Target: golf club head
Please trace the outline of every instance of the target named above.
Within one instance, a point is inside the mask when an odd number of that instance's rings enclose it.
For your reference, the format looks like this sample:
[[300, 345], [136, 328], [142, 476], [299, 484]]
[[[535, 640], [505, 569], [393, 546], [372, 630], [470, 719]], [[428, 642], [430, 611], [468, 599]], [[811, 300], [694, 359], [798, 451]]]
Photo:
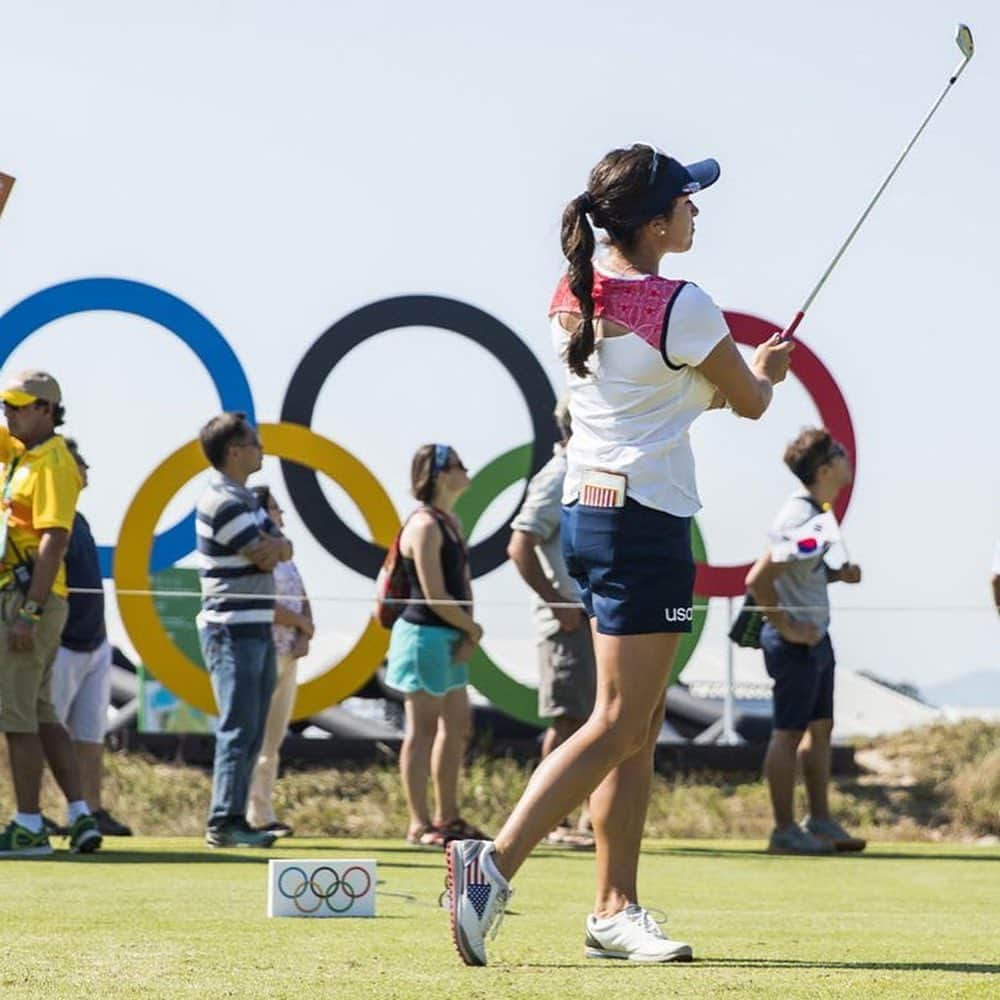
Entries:
[[971, 59], [974, 53], [974, 43], [972, 34], [970, 28], [966, 25], [961, 23], [957, 25], [956, 36], [956, 42], [967, 62]]

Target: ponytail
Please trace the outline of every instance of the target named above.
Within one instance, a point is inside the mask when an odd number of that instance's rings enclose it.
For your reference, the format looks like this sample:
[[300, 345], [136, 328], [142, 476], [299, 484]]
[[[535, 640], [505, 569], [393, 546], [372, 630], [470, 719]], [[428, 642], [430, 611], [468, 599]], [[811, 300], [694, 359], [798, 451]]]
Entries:
[[561, 236], [562, 250], [569, 263], [567, 276], [570, 290], [579, 304], [581, 321], [570, 336], [565, 355], [565, 359], [571, 371], [579, 377], [584, 378], [590, 374], [586, 363], [595, 348], [593, 288], [594, 272], [592, 260], [595, 249], [595, 236], [586, 214], [593, 209], [593, 201], [588, 191], [569, 202], [563, 214]]

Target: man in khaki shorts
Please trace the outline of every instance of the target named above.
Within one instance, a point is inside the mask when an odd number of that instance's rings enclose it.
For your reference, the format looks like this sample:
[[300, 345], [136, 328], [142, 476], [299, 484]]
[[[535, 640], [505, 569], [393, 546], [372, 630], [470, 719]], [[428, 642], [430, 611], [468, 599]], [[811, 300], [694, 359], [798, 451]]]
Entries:
[[[572, 432], [567, 403], [564, 399], [557, 407], [554, 415], [562, 438], [550, 460], [530, 481], [523, 505], [511, 523], [512, 533], [507, 553], [535, 594], [534, 613], [538, 644], [539, 682], [539, 715], [550, 722], [541, 746], [543, 758], [571, 736], [591, 714], [595, 700], [596, 670], [590, 625], [582, 607], [555, 606], [577, 603], [580, 594], [577, 585], [568, 572], [563, 555], [560, 529], [562, 488], [566, 472], [565, 446]], [[545, 842], [578, 849], [593, 849], [594, 842], [585, 805], [576, 830], [567, 819], [552, 831]]]
[[0, 730], [6, 734], [17, 810], [10, 824], [0, 833], [0, 858], [48, 855], [52, 850], [40, 813], [39, 798], [44, 749], [57, 782], [67, 796], [70, 845], [74, 852], [90, 852], [99, 847], [102, 839], [83, 799], [78, 766], [69, 736], [60, 723], [50, 698], [51, 669], [68, 611], [64, 559], [81, 483], [76, 464], [55, 428], [62, 423], [64, 414], [58, 382], [44, 371], [26, 371], [8, 380], [0, 391], [7, 427], [0, 427], [0, 603]]

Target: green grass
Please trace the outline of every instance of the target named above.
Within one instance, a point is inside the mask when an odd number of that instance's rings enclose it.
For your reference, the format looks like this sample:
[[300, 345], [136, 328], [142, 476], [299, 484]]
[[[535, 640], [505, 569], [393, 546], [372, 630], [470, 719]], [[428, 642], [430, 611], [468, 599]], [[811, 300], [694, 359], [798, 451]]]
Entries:
[[[758, 841], [648, 841], [640, 871], [645, 903], [669, 909], [672, 933], [693, 943], [697, 961], [687, 966], [643, 967], [588, 961], [582, 958], [582, 925], [592, 897], [593, 857], [539, 849], [520, 874], [503, 931], [491, 947], [488, 969], [466, 969], [452, 950], [445, 912], [435, 905], [444, 878], [441, 855], [407, 849], [397, 841], [297, 840], [272, 853], [210, 852], [192, 838], [114, 840], [99, 854], [78, 859], [60, 850], [51, 860], [0, 862], [0, 994], [5, 998], [157, 997], [396, 998], [615, 997], [964, 997], [996, 995], [1000, 961], [1000, 849], [884, 842], [862, 856], [808, 859], [767, 857]], [[317, 858], [374, 857], [379, 862], [376, 920], [269, 920], [265, 915], [266, 856]]]

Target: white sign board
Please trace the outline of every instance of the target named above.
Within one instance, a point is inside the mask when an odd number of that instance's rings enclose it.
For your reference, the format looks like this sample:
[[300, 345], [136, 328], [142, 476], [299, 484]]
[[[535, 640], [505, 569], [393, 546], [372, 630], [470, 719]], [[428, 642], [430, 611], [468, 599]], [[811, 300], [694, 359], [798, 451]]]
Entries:
[[376, 862], [372, 860], [342, 859], [338, 860], [322, 859], [271, 859], [268, 864], [268, 888], [267, 917], [375, 917]]

